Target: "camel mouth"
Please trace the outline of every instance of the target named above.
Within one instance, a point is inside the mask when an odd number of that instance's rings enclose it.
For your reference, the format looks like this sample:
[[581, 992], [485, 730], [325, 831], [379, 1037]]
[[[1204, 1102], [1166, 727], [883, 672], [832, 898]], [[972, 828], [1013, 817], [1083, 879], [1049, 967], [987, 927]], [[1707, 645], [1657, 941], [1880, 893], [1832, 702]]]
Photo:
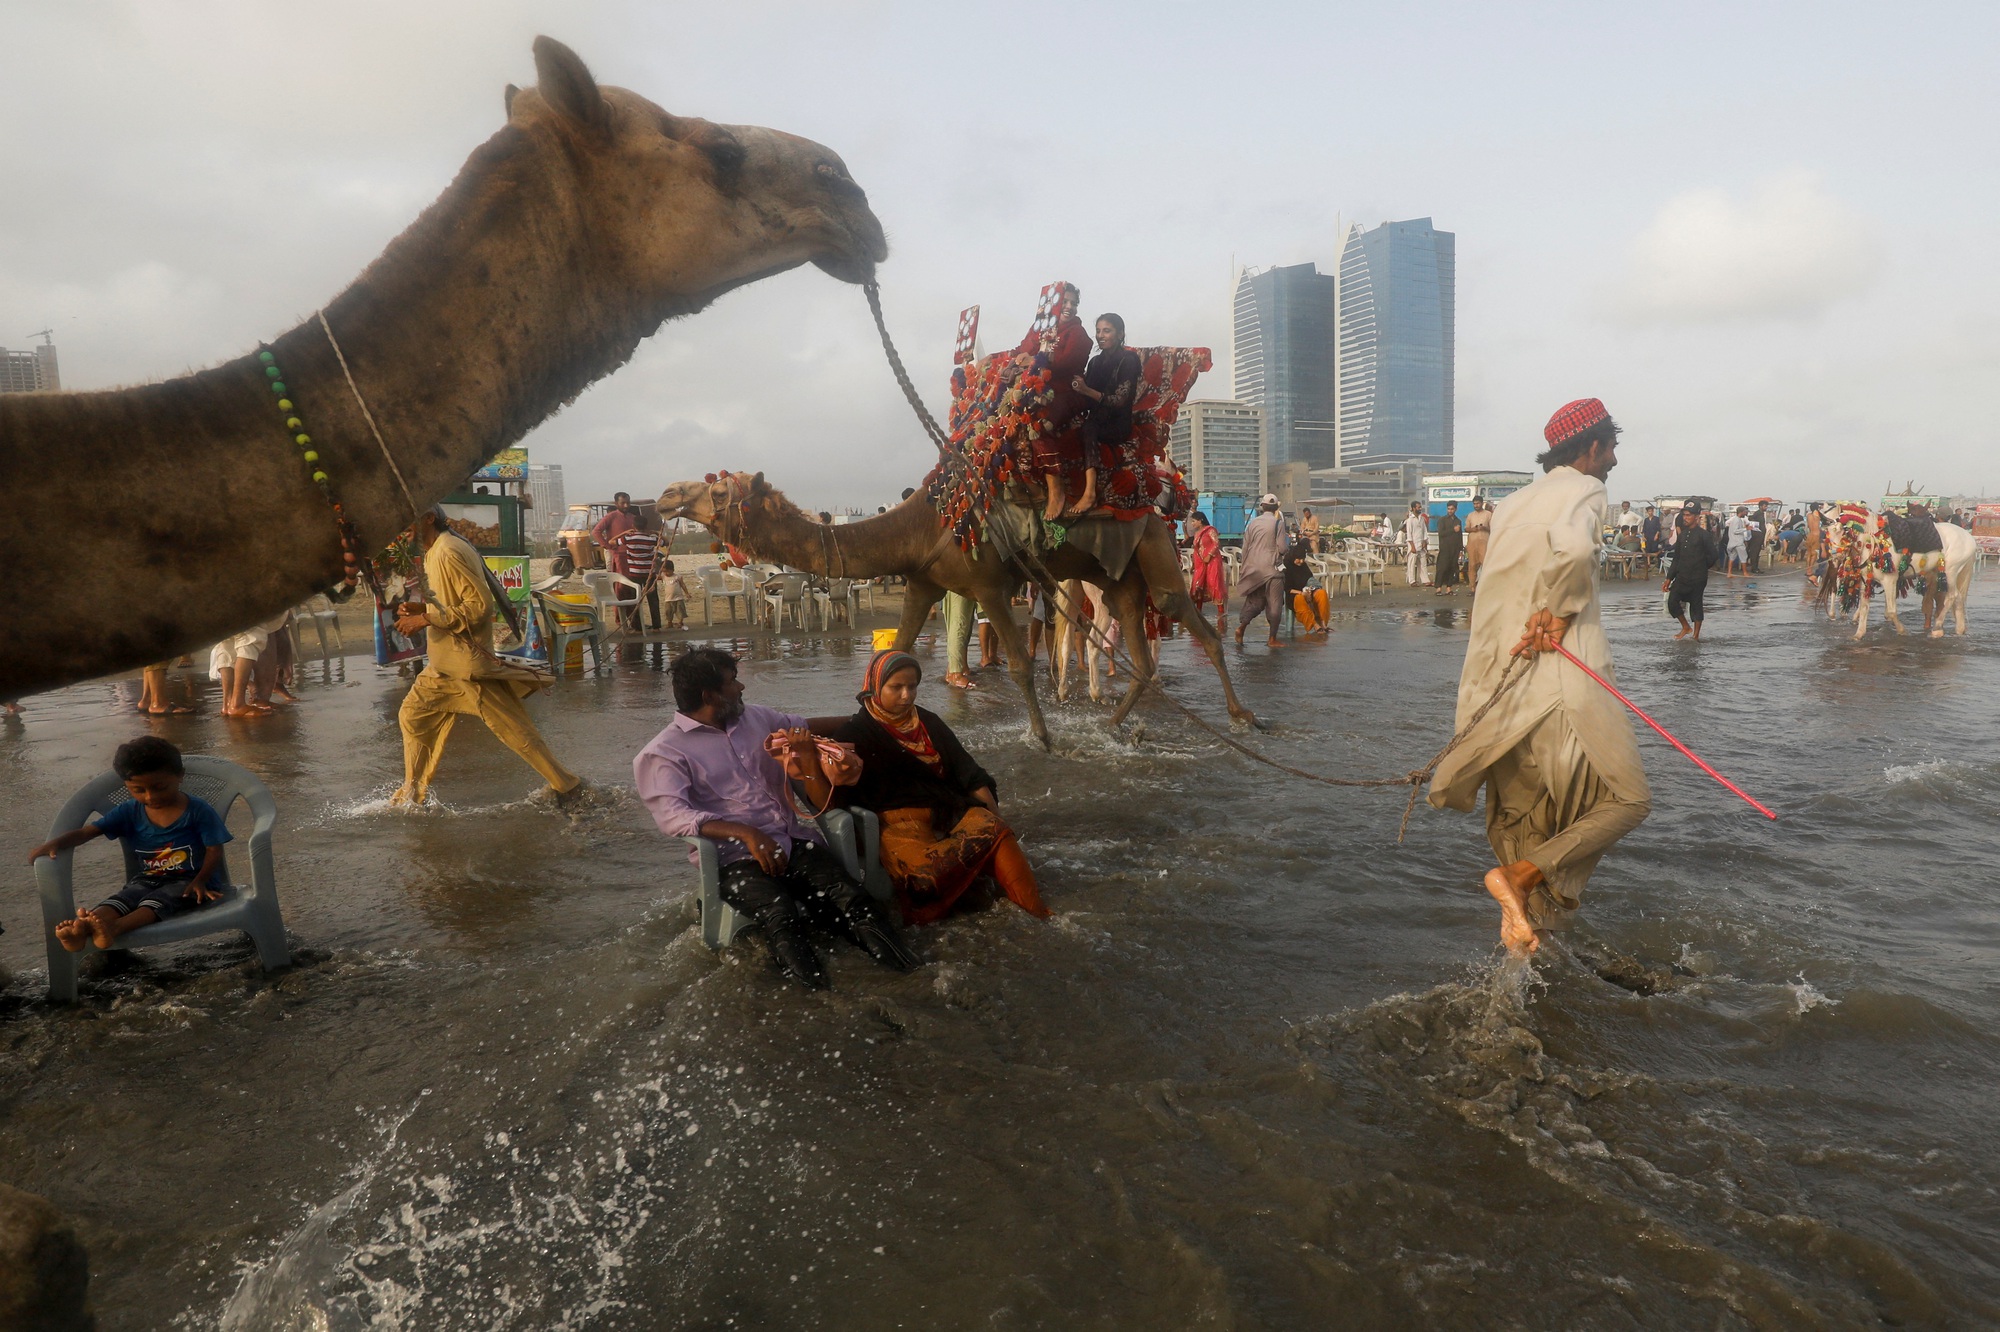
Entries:
[[841, 281], [856, 285], [866, 285], [875, 281], [876, 263], [872, 260], [851, 255], [830, 254], [816, 257], [812, 260], [813, 264], [829, 275]]

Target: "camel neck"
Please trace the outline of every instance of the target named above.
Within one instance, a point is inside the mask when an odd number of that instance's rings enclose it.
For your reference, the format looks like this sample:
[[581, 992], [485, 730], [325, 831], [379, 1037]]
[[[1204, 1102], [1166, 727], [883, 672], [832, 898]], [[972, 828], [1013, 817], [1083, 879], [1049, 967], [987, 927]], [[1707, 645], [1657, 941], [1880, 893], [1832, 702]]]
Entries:
[[843, 525], [824, 525], [787, 506], [771, 512], [755, 511], [747, 514], [748, 550], [760, 557], [779, 561], [790, 567], [824, 576], [865, 578], [906, 570], [913, 536], [927, 547], [943, 534], [929, 501], [920, 493], [885, 514]]
[[[598, 300], [579, 274], [593, 267], [578, 252], [582, 228], [567, 194], [502, 150], [510, 128], [474, 156], [498, 160], [476, 176], [472, 168], [322, 311], [271, 343], [350, 514], [368, 545], [381, 546], [411, 520], [409, 493], [420, 497], [450, 492], [493, 455], [585, 388], [597, 368], [623, 363], [645, 331]], [[361, 411], [364, 401], [381, 441]]]

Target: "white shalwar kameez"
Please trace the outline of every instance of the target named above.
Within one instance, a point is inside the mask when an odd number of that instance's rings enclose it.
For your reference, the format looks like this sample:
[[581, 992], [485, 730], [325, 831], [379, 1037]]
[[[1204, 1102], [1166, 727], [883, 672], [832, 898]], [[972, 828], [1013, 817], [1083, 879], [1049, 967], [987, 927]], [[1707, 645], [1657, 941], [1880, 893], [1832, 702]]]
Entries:
[[[1501, 866], [1527, 860], [1545, 876], [1528, 901], [1530, 922], [1545, 929], [1557, 912], [1576, 909], [1583, 886], [1604, 851], [1639, 824], [1650, 811], [1650, 793], [1630, 723], [1619, 701], [1558, 653], [1544, 651], [1517, 667], [1515, 684], [1436, 770], [1428, 797], [1432, 806], [1470, 811], [1482, 786], [1486, 789], [1488, 838]], [[1496, 690], [1531, 614], [1541, 609], [1571, 620], [1563, 645], [1607, 680], [1617, 679], [1598, 606], [1598, 549], [1608, 501], [1602, 481], [1560, 465], [1495, 506], [1488, 550], [1473, 607], [1471, 634], [1459, 688], [1456, 726], [1462, 729]]]

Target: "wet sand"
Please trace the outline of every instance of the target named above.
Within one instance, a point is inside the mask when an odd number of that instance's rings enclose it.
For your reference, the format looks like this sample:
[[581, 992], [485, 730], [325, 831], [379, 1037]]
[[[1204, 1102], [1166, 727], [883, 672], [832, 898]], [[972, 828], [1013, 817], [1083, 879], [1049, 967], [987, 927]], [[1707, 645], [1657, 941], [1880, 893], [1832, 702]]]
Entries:
[[[718, 956], [694, 936], [691, 868], [628, 797], [577, 825], [525, 802], [535, 777], [472, 724], [453, 735], [435, 811], [395, 813], [397, 677], [357, 660], [310, 668], [302, 705], [268, 721], [142, 720], [118, 708], [130, 681], [45, 695], [0, 733], [9, 794], [0, 825], [21, 856], [118, 741], [144, 728], [257, 769], [278, 795], [280, 891], [301, 964], [267, 978], [233, 940], [187, 945], [91, 980], [75, 1009], [43, 1006], [31, 878], [19, 867], [0, 960], [13, 974], [0, 1023], [0, 1158], [7, 1180], [56, 1201], [90, 1244], [104, 1328], [1798, 1327], [1987, 1325], [2000, 1318], [1997, 920], [1989, 900], [2000, 787], [1991, 699], [2000, 668], [1975, 586], [1969, 639], [1848, 638], [1798, 605], [1796, 576], [1721, 585], [1703, 644], [1672, 644], [1654, 583], [1609, 584], [1607, 617], [1624, 684], [1664, 722], [1783, 816], [1772, 826], [1644, 737], [1656, 813], [1599, 871], [1578, 927], [1546, 945], [1532, 972], [1498, 959], [1479, 820], [1421, 810], [1397, 848], [1401, 796], [1316, 788], [1240, 759], [1157, 703], [1142, 707], [1143, 740], [1107, 736], [1091, 704], [1052, 708], [1056, 753], [1030, 748], [1011, 686], [926, 695], [994, 771], [1057, 917], [1047, 924], [1001, 908], [915, 933], [927, 966], [901, 977], [835, 946], [831, 994], [801, 995], [771, 977], [753, 934]], [[1237, 684], [1273, 729], [1255, 743], [1300, 766], [1359, 774], [1407, 770], [1443, 743], [1465, 632], [1464, 597], [1342, 602], [1330, 642], [1231, 653]], [[612, 673], [568, 682], [530, 705], [558, 751], [597, 783], [629, 785], [629, 756], [669, 718], [666, 643], [621, 646]], [[868, 646], [840, 633], [742, 642], [751, 697], [814, 714], [848, 709]], [[1209, 670], [1181, 638], [1163, 652], [1169, 685], [1222, 716]]]

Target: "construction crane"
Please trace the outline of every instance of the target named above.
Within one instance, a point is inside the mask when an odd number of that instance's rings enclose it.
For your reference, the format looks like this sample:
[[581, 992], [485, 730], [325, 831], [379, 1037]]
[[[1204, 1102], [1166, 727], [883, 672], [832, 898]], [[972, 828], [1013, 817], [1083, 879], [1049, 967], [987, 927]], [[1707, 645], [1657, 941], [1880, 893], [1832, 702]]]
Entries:
[[30, 339], [36, 337], [40, 337], [44, 338], [46, 344], [52, 345], [53, 329], [45, 329], [25, 336]]

